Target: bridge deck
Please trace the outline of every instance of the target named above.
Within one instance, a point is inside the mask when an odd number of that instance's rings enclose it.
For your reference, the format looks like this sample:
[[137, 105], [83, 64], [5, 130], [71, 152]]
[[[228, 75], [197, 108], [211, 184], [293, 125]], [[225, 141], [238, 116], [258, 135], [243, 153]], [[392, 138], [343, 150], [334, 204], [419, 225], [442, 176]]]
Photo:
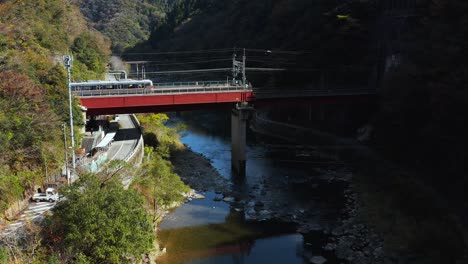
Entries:
[[253, 89], [245, 89], [239, 85], [233, 85], [227, 82], [209, 83], [193, 82], [182, 85], [167, 84], [144, 88], [114, 89], [86, 90], [79, 90], [72, 92], [80, 98], [81, 104], [88, 108], [88, 115], [115, 114], [174, 111], [189, 110], [199, 108], [205, 108], [209, 106], [220, 106], [227, 105], [238, 102], [246, 102], [288, 99], [295, 98], [325, 98], [348, 97], [364, 96], [375, 95], [375, 89], [369, 89], [365, 87], [341, 87], [334, 89], [321, 89], [306, 87], [309, 89], [298, 89], [294, 87], [275, 89], [266, 87]]
[[[145, 95], [178, 94], [183, 94], [206, 93], [218, 93], [223, 92], [242, 91], [246, 91], [242, 86], [234, 85], [222, 84], [220, 85], [200, 85], [178, 86], [158, 86], [143, 88], [117, 89], [84, 90], [78, 90], [73, 92], [76, 96], [83, 97], [91, 97], [114, 96], [118, 96], [125, 95], [123, 96], [138, 95]], [[252, 91], [248, 88], [247, 91]]]
[[88, 115], [113, 114], [172, 111], [178, 110], [178, 108], [188, 108], [201, 105], [234, 103], [244, 101], [253, 101], [253, 91], [250, 89], [244, 89], [240, 86], [234, 86], [224, 85], [222, 86], [188, 86], [184, 87], [158, 88], [154, 87], [148, 88], [120, 89], [74, 91], [74, 94], [80, 98], [81, 104], [87, 108]]

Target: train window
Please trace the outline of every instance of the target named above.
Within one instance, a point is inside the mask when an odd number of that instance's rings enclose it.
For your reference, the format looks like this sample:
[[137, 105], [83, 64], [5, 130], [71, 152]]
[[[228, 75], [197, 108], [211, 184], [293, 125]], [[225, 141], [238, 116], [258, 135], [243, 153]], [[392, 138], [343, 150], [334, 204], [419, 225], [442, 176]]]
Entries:
[[80, 83], [72, 84], [71, 88], [73, 91], [88, 90], [112, 89], [141, 88], [153, 87], [152, 86], [152, 81], [148, 81], [144, 80], [146, 81], [135, 81], [135, 83], [127, 82], [119, 82], [121, 81], [111, 82], [107, 81], [103, 82], [92, 82]]

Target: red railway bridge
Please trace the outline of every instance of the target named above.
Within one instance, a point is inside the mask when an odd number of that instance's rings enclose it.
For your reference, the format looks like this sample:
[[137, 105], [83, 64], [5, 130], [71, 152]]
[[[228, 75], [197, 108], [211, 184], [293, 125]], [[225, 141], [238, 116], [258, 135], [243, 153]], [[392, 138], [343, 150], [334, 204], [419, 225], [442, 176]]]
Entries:
[[160, 112], [202, 109], [219, 106], [232, 108], [231, 119], [231, 141], [232, 167], [237, 174], [241, 175], [245, 174], [246, 158], [245, 153], [247, 120], [252, 109], [251, 103], [260, 104], [275, 100], [283, 100], [320, 98], [320, 99], [361, 97], [375, 94], [375, 90], [365, 89], [325, 89], [321, 88], [313, 89], [292, 89], [284, 90], [262, 88], [257, 89], [227, 82], [194, 82], [190, 83], [175, 83], [163, 85], [158, 85], [142, 88], [110, 89], [86, 90], [76, 90], [72, 92], [79, 98], [82, 106], [86, 107], [88, 116], [111, 114]]
[[160, 86], [159, 85], [143, 88], [114, 89], [88, 90], [74, 91], [74, 94], [80, 98], [81, 105], [87, 107], [87, 115], [119, 114], [128, 113], [135, 113], [158, 112], [186, 110], [200, 108], [204, 108], [222, 105], [230, 105], [241, 102], [253, 102], [255, 99], [252, 89], [244, 88], [238, 85], [231, 85], [227, 83], [215, 82], [195, 82], [191, 83], [174, 83], [170, 85]]

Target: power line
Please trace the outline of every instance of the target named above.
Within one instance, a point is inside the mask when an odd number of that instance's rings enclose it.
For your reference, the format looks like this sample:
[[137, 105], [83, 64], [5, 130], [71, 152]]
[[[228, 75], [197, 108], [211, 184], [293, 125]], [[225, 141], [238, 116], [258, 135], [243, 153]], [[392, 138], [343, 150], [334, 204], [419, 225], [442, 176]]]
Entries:
[[177, 51], [157, 52], [152, 52], [132, 53], [125, 53], [119, 54], [119, 56], [126, 55], [155, 55], [174, 54], [178, 54], [205, 53], [212, 53], [231, 52], [235, 49], [231, 48], [227, 48], [229, 49], [215, 49], [197, 50]]
[[296, 65], [298, 64], [294, 62], [278, 61], [266, 60], [262, 60], [248, 59], [247, 62], [259, 62], [263, 63], [278, 64], [283, 64]]
[[[155, 55], [178, 54], [194, 54], [211, 53], [234, 52], [239, 52], [243, 50], [239, 48], [226, 48], [222, 49], [206, 49], [196, 50], [174, 51], [169, 51], [147, 52], [132, 52], [117, 54], [113, 54], [117, 56], [132, 55]], [[246, 48], [245, 50], [248, 52], [257, 52], [273, 54], [294, 55], [298, 55], [312, 53], [312, 51], [303, 50], [303, 51], [286, 50], [264, 49], [258, 49]]]
[[166, 66], [173, 65], [190, 64], [194, 64], [207, 63], [214, 62], [227, 61], [231, 61], [231, 59], [215, 59], [217, 60], [213, 60], [195, 61], [182, 62], [164, 63], [158, 63], [158, 61], [146, 61], [146, 64], [157, 66]]
[[[230, 71], [233, 69], [231, 68], [215, 68], [213, 69], [207, 69], [189, 70], [184, 70], [166, 71], [162, 71], [144, 72], [147, 74], [176, 74], [181, 73], [179, 74], [191, 73], [210, 72], [217, 72]], [[136, 74], [136, 72], [131, 72], [131, 74]]]
[[272, 54], [282, 54], [299, 55], [305, 53], [307, 53], [307, 51], [292, 51], [282, 50], [258, 49], [246, 49], [246, 51], [251, 52], [258, 52]]
[[288, 69], [284, 68], [259, 68], [249, 67], [244, 68], [248, 71], [285, 71]]
[[[216, 68], [212, 69], [207, 69], [189, 70], [185, 70], [165, 71], [161, 71], [145, 72], [145, 74], [162, 74], [160, 75], [169, 74], [183, 74], [192, 73], [213, 72], [221, 72], [230, 71], [233, 69], [231, 68]], [[285, 68], [268, 68], [250, 67], [246, 67], [246, 70], [251, 71], [283, 71], [288, 70]], [[136, 74], [136, 72], [132, 72], [129, 74]]]

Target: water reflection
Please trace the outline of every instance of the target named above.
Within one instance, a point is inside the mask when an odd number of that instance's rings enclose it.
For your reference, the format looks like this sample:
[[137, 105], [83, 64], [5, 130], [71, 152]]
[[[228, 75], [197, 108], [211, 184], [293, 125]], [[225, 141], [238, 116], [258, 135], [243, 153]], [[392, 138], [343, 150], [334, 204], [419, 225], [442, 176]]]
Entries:
[[177, 208], [174, 212], [165, 217], [164, 221], [160, 225], [160, 230], [167, 230], [184, 227], [205, 225], [212, 224], [217, 224], [225, 222], [226, 217], [230, 212], [229, 204], [214, 201], [215, 194], [210, 192], [205, 193], [206, 198], [202, 199], [194, 200]]
[[[328, 167], [324, 169], [315, 166], [279, 161], [277, 160], [290, 160], [290, 153], [276, 153], [253, 138], [248, 138], [246, 179], [238, 183], [231, 173], [229, 129], [230, 125], [229, 112], [213, 114], [198, 112], [182, 118], [189, 126], [180, 140], [193, 150], [206, 156], [221, 175], [232, 182], [232, 191], [241, 202], [231, 206], [227, 203], [214, 201], [215, 193], [206, 193], [206, 199], [192, 201], [179, 207], [164, 219], [160, 226], [158, 234], [161, 247], [167, 247], [167, 254], [158, 259], [159, 263], [309, 263], [308, 257], [318, 255], [326, 257], [328, 263], [340, 263], [332, 253], [322, 250], [327, 238], [320, 230], [302, 235], [296, 233], [297, 225], [276, 220], [261, 221], [259, 217], [251, 214], [256, 212], [255, 205], [261, 202], [267, 210], [258, 209], [273, 214], [272, 219], [288, 219], [297, 215], [307, 218], [308, 224], [325, 227], [336, 221], [342, 202], [343, 186], [330, 182], [328, 178], [321, 178], [321, 174], [327, 174]], [[171, 116], [171, 122], [177, 122], [181, 120]]]
[[233, 264], [244, 263], [242, 264], [274, 263], [305, 263], [303, 259], [298, 257], [298, 254], [301, 250], [303, 243], [303, 235], [293, 234], [291, 235], [287, 235], [270, 238], [258, 239], [247, 245], [248, 249], [244, 250], [241, 245], [231, 248], [234, 250], [238, 249], [240, 253], [227, 255], [223, 254], [220, 256], [213, 256], [209, 261], [205, 259], [186, 262], [193, 264], [212, 263]]
[[300, 253], [303, 246], [303, 236], [298, 234], [293, 234], [295, 225], [271, 221], [258, 222], [246, 220], [243, 211], [238, 211], [229, 207], [225, 202], [213, 202], [214, 193], [206, 193], [207, 198], [202, 200], [195, 200], [178, 208], [166, 218], [160, 226], [159, 239], [161, 246], [167, 248], [167, 254], [158, 259], [158, 263], [280, 263], [304, 263]]

